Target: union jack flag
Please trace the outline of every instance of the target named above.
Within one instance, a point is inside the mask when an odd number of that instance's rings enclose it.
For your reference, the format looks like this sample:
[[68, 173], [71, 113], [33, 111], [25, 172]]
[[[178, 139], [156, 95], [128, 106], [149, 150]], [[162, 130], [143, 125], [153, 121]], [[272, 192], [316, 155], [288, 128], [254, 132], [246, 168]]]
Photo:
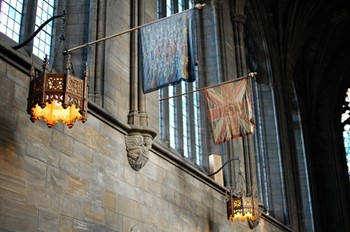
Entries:
[[208, 111], [208, 116], [211, 126], [214, 142], [216, 144], [221, 144], [234, 138], [252, 134], [254, 131], [254, 120], [251, 102], [251, 91], [249, 78], [245, 78], [239, 81], [235, 81], [224, 84], [206, 89], [205, 93]]

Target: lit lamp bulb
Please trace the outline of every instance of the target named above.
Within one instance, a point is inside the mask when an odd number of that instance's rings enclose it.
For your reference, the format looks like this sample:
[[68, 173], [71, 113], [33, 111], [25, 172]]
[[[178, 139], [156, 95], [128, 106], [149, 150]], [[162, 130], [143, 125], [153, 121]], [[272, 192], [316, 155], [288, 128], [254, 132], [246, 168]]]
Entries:
[[32, 108], [32, 114], [31, 119], [34, 123], [37, 120], [43, 119], [47, 124], [47, 125], [50, 129], [54, 124], [56, 124], [60, 121], [65, 124], [70, 128], [72, 128], [76, 120], [79, 120], [84, 122], [83, 116], [80, 112], [79, 108], [76, 108], [75, 104], [73, 104], [65, 109], [63, 108], [62, 103], [55, 100], [54, 100], [50, 103], [46, 102], [45, 106], [43, 108], [37, 104], [36, 103], [35, 108]]

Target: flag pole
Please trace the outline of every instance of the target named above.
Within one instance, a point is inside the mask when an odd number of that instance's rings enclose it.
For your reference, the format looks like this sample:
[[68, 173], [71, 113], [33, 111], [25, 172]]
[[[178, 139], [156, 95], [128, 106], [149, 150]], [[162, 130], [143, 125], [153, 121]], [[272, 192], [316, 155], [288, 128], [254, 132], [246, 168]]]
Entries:
[[195, 5], [194, 8], [190, 9], [174, 14], [170, 16], [166, 17], [153, 21], [152, 22], [137, 26], [133, 28], [117, 33], [100, 39], [86, 43], [82, 45], [68, 49], [67, 48], [64, 52], [64, 54], [67, 54], [75, 50], [77, 50], [94, 44], [122, 35], [139, 29], [146, 26], [162, 21], [168, 19], [169, 17], [173, 17], [176, 15], [190, 10], [197, 9], [199, 10], [203, 8], [206, 4], [201, 4], [199, 3]]
[[212, 85], [204, 87], [198, 89], [183, 93], [179, 94], [164, 98], [158, 100], [161, 101], [166, 100], [177, 97], [185, 95], [194, 93], [200, 91], [207, 90], [205, 89], [216, 87], [225, 84], [241, 80], [247, 78], [251, 78], [256, 76], [257, 74], [257, 72], [251, 72], [246, 76], [244, 76], [233, 79], [227, 81]]

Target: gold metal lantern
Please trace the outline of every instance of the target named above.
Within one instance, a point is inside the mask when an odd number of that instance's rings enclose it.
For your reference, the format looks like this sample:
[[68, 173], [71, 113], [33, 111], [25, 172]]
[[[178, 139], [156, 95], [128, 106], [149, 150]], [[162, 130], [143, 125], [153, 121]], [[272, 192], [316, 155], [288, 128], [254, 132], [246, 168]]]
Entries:
[[49, 128], [60, 121], [65, 124], [70, 128], [72, 128], [76, 119], [84, 123], [87, 119], [87, 89], [88, 75], [87, 66], [85, 66], [84, 75], [82, 79], [75, 76], [70, 73], [71, 69], [71, 57], [68, 55], [66, 67], [66, 73], [48, 73], [48, 61], [47, 56], [44, 60], [42, 68], [43, 68], [42, 72], [37, 72], [32, 64], [30, 76], [31, 78], [27, 109], [28, 114], [30, 114], [30, 118], [33, 123], [37, 120], [44, 120]]
[[257, 198], [251, 197], [235, 197], [237, 198], [232, 197], [231, 196], [227, 202], [227, 209], [228, 219], [231, 221], [241, 220], [242, 222], [246, 219], [255, 220], [259, 217], [259, 209], [258, 202]]

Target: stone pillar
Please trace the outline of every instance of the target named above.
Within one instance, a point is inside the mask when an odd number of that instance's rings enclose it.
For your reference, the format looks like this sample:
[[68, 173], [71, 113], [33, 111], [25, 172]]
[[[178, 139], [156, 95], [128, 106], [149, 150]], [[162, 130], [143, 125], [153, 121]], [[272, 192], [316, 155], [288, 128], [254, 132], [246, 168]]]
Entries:
[[[143, 126], [147, 127], [148, 125], [148, 114], [146, 110], [146, 99], [141, 86], [141, 80], [139, 75], [138, 94], [138, 106], [140, 121], [140, 125]], [[144, 11], [146, 2], [142, 0], [138, 0], [140, 1], [135, 1], [139, 3], [139, 24], [144, 24]]]
[[[254, 145], [253, 136], [249, 135], [250, 136], [240, 138], [243, 154], [239, 154], [241, 160], [239, 170], [244, 172], [239, 174], [243, 179], [241, 188], [243, 189], [243, 194], [254, 197], [254, 198], [258, 198], [257, 184], [256, 161], [254, 149]], [[237, 76], [247, 76], [248, 69], [246, 61], [245, 45], [244, 36], [244, 26], [246, 18], [245, 13], [244, 15], [245, 0], [234, 0], [231, 11], [231, 20], [233, 27], [234, 36], [235, 52], [237, 72]], [[257, 226], [259, 220], [250, 223], [250, 226], [253, 227]]]
[[[139, 125], [139, 121], [138, 98], [138, 94], [139, 96], [138, 89], [138, 50], [137, 31], [130, 32], [130, 63], [131, 61], [130, 68], [130, 100], [129, 98], [130, 109], [128, 117], [128, 124], [133, 125]], [[137, 1], [131, 0], [131, 10], [130, 27], [132, 28], [139, 25], [139, 16], [140, 12], [139, 9], [139, 5]]]
[[223, 3], [219, 0], [212, 0], [213, 11], [214, 25], [214, 30], [216, 43], [216, 52], [217, 72], [217, 77], [219, 81], [224, 81], [222, 76], [223, 72], [223, 61], [222, 52], [221, 33], [222, 35], [221, 28], [221, 23], [220, 16], [222, 4]]
[[[102, 43], [98, 43], [96, 46], [96, 62], [95, 75], [94, 96], [94, 101], [98, 104], [102, 106], [103, 106], [103, 96], [104, 84], [105, 64], [105, 44], [104, 42]], [[102, 0], [98, 0], [98, 21], [97, 34], [97, 38], [102, 38], [106, 36], [106, 27], [105, 29], [106, 21], [107, 9], [106, 2]]]
[[[33, 4], [28, 4], [27, 10], [26, 14], [23, 15], [24, 19], [23, 21], [25, 25], [24, 26], [25, 30], [21, 30], [21, 32], [20, 32], [23, 39], [24, 40], [25, 40], [31, 36], [35, 28], [35, 24], [32, 22], [35, 22], [35, 14], [36, 10], [35, 8], [37, 4], [36, 2]], [[29, 54], [32, 54], [33, 46], [33, 40], [32, 40], [24, 47], [25, 51]], [[22, 43], [24, 41], [19, 41], [19, 43]], [[39, 58], [43, 59], [46, 57], [41, 57]], [[60, 14], [58, 11], [57, 14]], [[46, 54], [49, 55], [51, 54]]]
[[[130, 60], [131, 64], [130, 77], [130, 100], [129, 98], [130, 110], [128, 116], [128, 124], [131, 126], [125, 138], [128, 160], [131, 167], [136, 171], [140, 170], [148, 161], [148, 154], [154, 138], [157, 134], [154, 130], [148, 127], [148, 114], [146, 110], [146, 99], [141, 87], [141, 82], [138, 70], [138, 42], [137, 31], [133, 31], [130, 36]], [[132, 28], [144, 24], [144, 11], [145, 1], [139, 0], [131, 0], [131, 12], [130, 27]]]

